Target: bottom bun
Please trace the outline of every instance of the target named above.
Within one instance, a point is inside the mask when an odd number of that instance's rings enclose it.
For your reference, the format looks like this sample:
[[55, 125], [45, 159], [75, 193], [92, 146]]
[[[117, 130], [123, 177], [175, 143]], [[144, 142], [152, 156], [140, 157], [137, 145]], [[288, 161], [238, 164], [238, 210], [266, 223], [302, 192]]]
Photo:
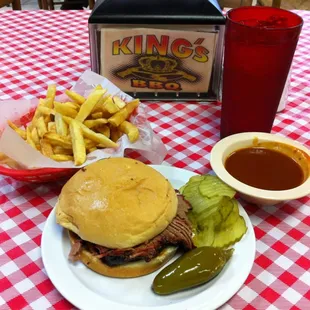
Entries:
[[[137, 261], [111, 267], [104, 263], [98, 258], [84, 248], [81, 249], [79, 255], [79, 259], [85, 266], [98, 273], [102, 275], [111, 277], [120, 278], [130, 278], [137, 277], [149, 274], [159, 269], [173, 257], [177, 251], [177, 247], [173, 246], [168, 246], [161, 251], [158, 256], [153, 259], [149, 262], [145, 262], [144, 260]], [[71, 244], [75, 243], [76, 238], [74, 234], [69, 231], [69, 236]]]

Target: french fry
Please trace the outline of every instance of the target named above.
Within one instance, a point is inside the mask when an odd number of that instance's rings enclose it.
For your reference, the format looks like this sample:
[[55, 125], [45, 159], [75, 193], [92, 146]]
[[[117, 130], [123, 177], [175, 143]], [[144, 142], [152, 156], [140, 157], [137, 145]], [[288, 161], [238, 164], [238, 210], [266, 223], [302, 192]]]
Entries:
[[44, 135], [44, 139], [47, 139], [52, 146], [60, 146], [66, 149], [72, 149], [72, 145], [71, 141], [69, 137], [60, 136], [60, 135], [56, 133], [49, 132]]
[[39, 101], [38, 107], [42, 107], [51, 108], [50, 106], [51, 106], [52, 99], [50, 98], [40, 98]]
[[44, 117], [44, 121], [48, 126], [48, 122], [49, 124], [52, 120], [52, 119], [50, 115], [48, 115]]
[[90, 153], [98, 149], [95, 147], [91, 148], [87, 151]]
[[109, 118], [108, 121], [112, 126], [117, 127], [127, 119], [135, 109], [136, 108], [139, 106], [140, 101], [137, 99], [134, 100], [130, 102], [123, 108]]
[[6, 165], [13, 169], [23, 169], [23, 167], [15, 161], [13, 159], [9, 158], [8, 158], [1, 163], [1, 164]]
[[[101, 144], [101, 147], [110, 147], [114, 148], [118, 147], [118, 145], [102, 134], [94, 132], [86, 126], [84, 124], [80, 123], [80, 125], [82, 129], [84, 137], [85, 137], [97, 143], [97, 144]], [[63, 116], [64, 121], [68, 124], [70, 125], [70, 124], [73, 120], [72, 118], [65, 116]]]
[[[55, 90], [52, 89], [51, 91], [52, 93], [48, 95], [52, 96], [50, 98], [46, 98], [44, 102], [44, 107], [52, 109], [54, 105], [54, 100], [56, 92], [56, 87], [55, 85]], [[52, 119], [53, 121], [53, 114], [56, 113], [52, 110], [50, 114], [45, 116], [45, 122], [47, 123], [51, 121]], [[55, 93], [52, 92], [54, 91]]]
[[51, 85], [48, 85], [47, 93], [45, 98], [50, 99], [46, 101], [46, 107], [53, 108], [53, 104], [56, 94], [56, 85], [54, 84], [49, 84]]
[[72, 120], [69, 126], [72, 142], [73, 151], [74, 163], [78, 166], [83, 164], [86, 160], [86, 149], [81, 128], [78, 121], [74, 120]]
[[127, 111], [129, 115], [139, 106], [140, 102], [140, 100], [139, 99], [135, 99], [127, 103], [126, 107], [124, 107]]
[[101, 125], [100, 127], [96, 127], [96, 131], [104, 135], [109, 138], [110, 138], [110, 127], [106, 125]]
[[73, 159], [74, 159], [72, 155], [60, 154], [54, 154], [50, 156], [50, 158], [56, 161], [62, 162], [63, 161], [73, 161]]
[[58, 102], [54, 102], [54, 107], [55, 111], [63, 115], [68, 116], [74, 118], [76, 117], [78, 113], [77, 110], [74, 109], [70, 107], [65, 105], [65, 104]]
[[29, 123], [29, 124], [25, 126], [26, 132], [28, 127], [30, 128], [30, 131], [32, 131], [33, 127], [31, 123]]
[[120, 109], [124, 108], [126, 105], [126, 104], [120, 97], [114, 96], [113, 97], [113, 101], [116, 106]]
[[[34, 127], [35, 123], [40, 116], [42, 116], [42, 113], [40, 112], [40, 108], [48, 108], [50, 109], [52, 104], [52, 99], [48, 98], [44, 99], [40, 98], [39, 101], [39, 103], [37, 109], [36, 109], [32, 120], [31, 123]], [[51, 120], [47, 119], [46, 123], [47, 123]], [[52, 112], [49, 110], [46, 110], [46, 109], [42, 111], [47, 111]]]
[[73, 118], [63, 115], [62, 116], [63, 119], [69, 126], [70, 124], [73, 119]]
[[70, 90], [66, 90], [65, 92], [67, 96], [75, 102], [76, 102], [81, 105], [82, 104], [84, 103], [86, 99], [81, 95], [75, 92]]
[[17, 169], [22, 169], [21, 165], [19, 164], [14, 160], [9, 157], [3, 153], [0, 153], [0, 164], [2, 165], [6, 165], [10, 167], [10, 168]]
[[136, 142], [139, 138], [139, 131], [137, 127], [131, 123], [127, 121], [124, 121], [119, 127], [120, 131], [121, 131], [127, 135], [130, 142], [132, 143]]
[[48, 140], [44, 139], [41, 139], [40, 141], [41, 151], [44, 156], [50, 157], [54, 154], [53, 151], [52, 147]]
[[10, 127], [22, 138], [25, 140], [27, 139], [27, 135], [25, 130], [22, 129], [17, 127], [14, 123], [9, 120], [7, 122]]
[[1, 162], [6, 159], [9, 157], [5, 154], [1, 152], [0, 153], [0, 162]]
[[51, 115], [55, 115], [55, 111], [53, 109], [43, 106], [38, 106], [37, 111], [41, 113], [43, 115], [47, 115], [47, 116]]
[[26, 140], [29, 145], [35, 149], [37, 149], [36, 145], [32, 138], [31, 132], [31, 128], [29, 127], [27, 127], [26, 132], [27, 136]]
[[98, 112], [102, 112], [103, 110], [103, 106], [105, 102], [108, 97], [109, 96], [102, 96], [99, 100], [94, 107], [92, 111], [92, 113]]
[[45, 134], [47, 131], [46, 122], [45, 124], [44, 117], [42, 116], [40, 116], [37, 120], [35, 124], [35, 126], [37, 129], [38, 134], [41, 139]]
[[35, 126], [35, 123], [37, 120], [42, 114], [39, 110], [39, 107], [44, 107], [45, 105], [45, 99], [40, 98], [39, 100], [38, 107], [36, 109], [33, 117], [31, 123], [32, 126]]
[[92, 113], [91, 116], [93, 119], [98, 119], [103, 118], [103, 112], [94, 112], [96, 113]]
[[93, 89], [96, 90], [101, 90], [104, 88], [99, 84]]
[[[49, 132], [45, 134], [44, 139], [48, 140], [55, 150], [55, 154], [62, 153], [61, 154], [69, 155], [73, 153], [72, 148], [72, 143], [70, 138], [68, 137], [63, 137], [59, 135], [52, 132]], [[84, 138], [86, 149], [90, 149], [98, 145], [98, 143], [86, 138], [85, 140]], [[61, 153], [60, 151], [60, 148], [64, 149], [65, 151]]]
[[74, 102], [65, 102], [64, 104], [69, 107], [74, 108], [72, 109], [79, 110], [80, 109], [80, 105]]
[[108, 113], [113, 114], [117, 113], [119, 110], [119, 108], [114, 103], [111, 96], [109, 96], [105, 101], [103, 105], [103, 111], [107, 111]]
[[106, 89], [102, 89], [105, 93], [103, 95], [94, 107], [92, 111], [92, 113], [96, 112], [100, 112], [107, 111], [104, 107], [104, 105], [106, 101], [110, 96], [111, 95], [105, 95], [106, 91], [107, 91]]
[[75, 118], [77, 121], [82, 122], [85, 120], [92, 111], [94, 107], [98, 102], [99, 100], [103, 95], [106, 91], [107, 90], [95, 90], [94, 92], [90, 93], [86, 100], [81, 106], [79, 111], [76, 117]]
[[111, 128], [110, 133], [110, 138], [113, 142], [117, 142], [120, 137], [121, 137], [123, 133], [117, 128]]
[[117, 144], [108, 138], [104, 135], [93, 131], [86, 126], [84, 124], [80, 123], [81, 129], [82, 127], [83, 136], [95, 142], [104, 146], [105, 147], [117, 148], [118, 146], [118, 144]]
[[86, 120], [84, 121], [84, 125], [88, 127], [88, 128], [92, 128], [95, 127], [105, 124], [109, 123], [107, 119], [96, 119], [94, 120]]
[[49, 122], [47, 125], [47, 130], [50, 132], [56, 132], [56, 127], [55, 122]]
[[85, 144], [87, 149], [89, 149], [96, 146], [97, 144], [98, 146], [98, 143], [93, 141], [89, 139], [84, 137]]
[[107, 111], [106, 112], [103, 108], [102, 115], [103, 113], [102, 118], [106, 118], [107, 119], [111, 117], [113, 115]]
[[56, 112], [55, 117], [56, 133], [62, 136], [67, 136], [68, 132], [68, 126], [64, 120], [63, 119], [62, 115]]
[[118, 112], [110, 117], [108, 120], [109, 124], [114, 127], [116, 128], [117, 127], [124, 121], [128, 118], [129, 114], [125, 108], [123, 108]]
[[[31, 133], [32, 139], [34, 142], [37, 148], [37, 150], [40, 146], [40, 141], [39, 136], [37, 130], [37, 129], [35, 126], [33, 129], [32, 127]], [[29, 125], [29, 127], [27, 129], [31, 127]]]
[[53, 150], [54, 154], [65, 155], [71, 155], [73, 154], [73, 150], [71, 149], [66, 149], [60, 146], [57, 145], [53, 147]]
[[52, 98], [44, 98], [46, 99], [42, 99], [41, 106], [49, 108], [53, 108], [53, 102]]
[[[92, 111], [91, 117], [95, 119], [98, 118], [109, 118], [109, 117], [113, 115], [106, 109], [105, 104], [106, 99], [107, 101], [108, 96], [106, 97], [102, 97], [96, 105]], [[109, 110], [113, 112], [117, 112], [114, 106], [111, 107], [108, 103], [108, 106]], [[99, 117], [99, 113], [100, 113], [100, 117]]]
[[8, 166], [13, 169], [23, 169], [23, 167], [14, 160], [10, 158], [7, 158], [6, 160], [1, 163], [4, 164]]

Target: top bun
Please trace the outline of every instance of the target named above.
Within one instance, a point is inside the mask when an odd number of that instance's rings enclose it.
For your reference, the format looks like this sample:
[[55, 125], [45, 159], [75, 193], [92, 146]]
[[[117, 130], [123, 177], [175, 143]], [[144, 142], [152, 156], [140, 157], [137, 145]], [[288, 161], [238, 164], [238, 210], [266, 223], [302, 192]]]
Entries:
[[56, 208], [56, 218], [58, 223], [64, 227], [74, 232], [84, 240], [110, 248], [126, 248], [135, 246], [153, 238], [165, 229], [176, 215], [177, 209], [177, 196], [171, 184], [158, 172], [152, 168], [136, 160], [125, 158], [111, 158], [98, 161], [80, 170], [63, 186]]

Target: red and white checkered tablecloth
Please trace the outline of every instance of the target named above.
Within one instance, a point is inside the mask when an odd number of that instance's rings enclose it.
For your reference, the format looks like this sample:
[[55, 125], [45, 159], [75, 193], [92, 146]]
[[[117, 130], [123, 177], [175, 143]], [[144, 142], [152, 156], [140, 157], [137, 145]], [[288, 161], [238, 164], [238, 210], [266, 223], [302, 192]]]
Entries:
[[[47, 83], [57, 82], [59, 92], [69, 87], [89, 67], [89, 49], [87, 20], [89, 15], [89, 11], [0, 11], [0, 100], [11, 99], [32, 98], [45, 93]], [[249, 205], [245, 207], [255, 228], [257, 243], [256, 259], [250, 275], [240, 290], [222, 309], [272, 310], [277, 309], [310, 309], [310, 196], [273, 207], [260, 208]], [[70, 309], [74, 307], [60, 295], [48, 278], [42, 264], [40, 248], [41, 236], [45, 221], [55, 203], [63, 183], [37, 185], [18, 182], [8, 177], [0, 177], [0, 309]], [[219, 128], [220, 106], [216, 104], [203, 105], [180, 103], [149, 103], [149, 119], [154, 129], [162, 138], [168, 149], [166, 163], [205, 174], [210, 171], [209, 156], [211, 148], [219, 139]], [[305, 22], [293, 66], [292, 84], [287, 109], [276, 117], [273, 131], [297, 140], [310, 148], [310, 12], [296, 11], [303, 17]]]

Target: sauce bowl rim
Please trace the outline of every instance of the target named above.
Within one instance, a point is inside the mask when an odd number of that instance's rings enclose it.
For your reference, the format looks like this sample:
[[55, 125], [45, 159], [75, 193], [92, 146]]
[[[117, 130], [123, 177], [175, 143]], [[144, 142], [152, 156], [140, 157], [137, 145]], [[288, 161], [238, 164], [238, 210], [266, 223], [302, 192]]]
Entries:
[[[234, 146], [236, 144], [249, 142], [249, 147], [255, 137], [260, 141], [277, 142], [286, 144], [294, 147], [306, 153], [310, 157], [310, 150], [300, 143], [286, 137], [271, 133], [253, 132], [248, 132], [246, 133], [239, 133], [224, 138], [215, 144], [211, 151], [210, 160], [211, 167], [217, 176], [224, 182], [233, 188], [239, 193], [260, 199], [264, 199], [281, 201], [297, 199], [306, 196], [310, 193], [310, 171], [307, 179], [300, 185], [294, 188], [286, 190], [265, 190], [250, 186], [238, 180], [228, 173], [224, 165], [224, 154], [227, 149]], [[239, 146], [236, 150], [241, 148]]]

